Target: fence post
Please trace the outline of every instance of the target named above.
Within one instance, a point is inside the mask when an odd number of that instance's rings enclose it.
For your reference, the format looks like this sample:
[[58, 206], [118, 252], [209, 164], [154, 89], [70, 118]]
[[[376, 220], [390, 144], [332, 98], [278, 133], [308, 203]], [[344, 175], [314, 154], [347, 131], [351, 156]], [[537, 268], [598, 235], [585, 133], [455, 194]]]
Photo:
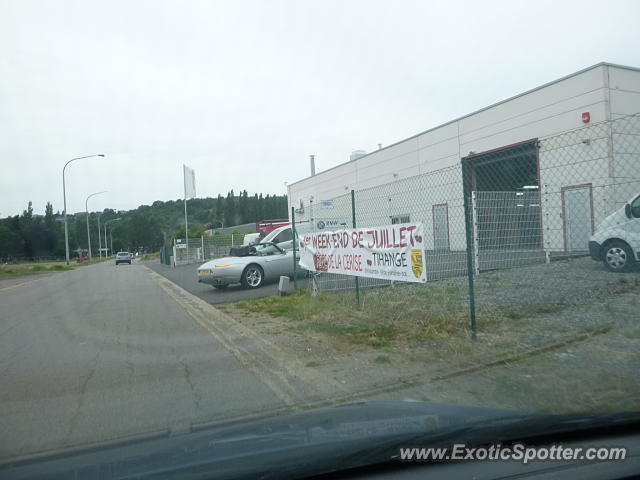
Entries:
[[[548, 189], [546, 183], [541, 187], [544, 191], [544, 201], [541, 195], [540, 202], [541, 208], [543, 211], [543, 216], [541, 216], [541, 232], [544, 244], [545, 254], [545, 260], [548, 265], [551, 260], [550, 255], [549, 238], [548, 240], [549, 232], [549, 225], [548, 200], [547, 193]], [[545, 233], [545, 227], [547, 231]]]
[[[355, 197], [355, 192], [352, 188], [351, 193], [352, 215], [352, 221], [354, 230], [356, 227], [356, 220]], [[359, 284], [359, 280], [358, 276], [355, 276], [355, 282], [356, 300], [357, 308], [360, 309], [360, 297]]]
[[472, 231], [472, 238], [474, 246], [474, 260], [475, 270], [474, 268], [475, 275], [479, 275], [479, 237], [478, 228], [477, 205], [477, 196], [475, 191], [471, 191], [471, 198], [472, 202], [471, 209], [473, 230]]
[[204, 261], [205, 259], [204, 239], [204, 235], [201, 235], [201, 260]]
[[293, 238], [293, 276], [294, 292], [297, 287], [297, 261], [296, 257], [297, 245], [297, 239], [295, 223], [295, 209], [293, 205], [291, 208], [292, 238]]
[[469, 210], [469, 190], [467, 170], [467, 163], [463, 157], [461, 162], [463, 191], [463, 195], [465, 219], [466, 247], [467, 274], [468, 280], [469, 302], [470, 324], [472, 340], [477, 340], [477, 335], [476, 314], [475, 303], [474, 275], [475, 271], [473, 263], [473, 245], [471, 218], [471, 213]]

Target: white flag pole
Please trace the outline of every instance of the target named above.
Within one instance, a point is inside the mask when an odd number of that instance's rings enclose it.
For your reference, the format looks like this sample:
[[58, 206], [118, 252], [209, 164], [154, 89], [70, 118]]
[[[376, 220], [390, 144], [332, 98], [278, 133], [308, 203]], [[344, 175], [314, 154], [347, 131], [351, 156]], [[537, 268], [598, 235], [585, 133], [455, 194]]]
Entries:
[[189, 259], [188, 227], [188, 223], [187, 208], [188, 199], [196, 196], [195, 183], [195, 171], [183, 164], [184, 193], [185, 224], [186, 250], [187, 259]]
[[183, 175], [184, 197], [184, 206], [185, 228], [186, 252], [187, 260], [188, 262], [189, 255], [188, 232], [187, 207], [187, 187], [186, 180], [187, 182], [186, 175], [186, 165], [183, 164]]

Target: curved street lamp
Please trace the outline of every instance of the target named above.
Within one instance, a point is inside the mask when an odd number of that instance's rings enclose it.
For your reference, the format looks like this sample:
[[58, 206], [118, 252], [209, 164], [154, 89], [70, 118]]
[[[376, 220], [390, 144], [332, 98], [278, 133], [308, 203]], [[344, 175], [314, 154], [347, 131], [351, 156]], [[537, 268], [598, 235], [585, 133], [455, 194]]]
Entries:
[[[100, 194], [107, 193], [107, 191], [96, 192], [91, 194], [87, 197], [85, 202], [86, 212], [87, 235], [88, 249], [89, 263], [91, 263], [92, 259], [91, 243], [90, 236], [89, 218], [88, 203], [89, 198]], [[100, 230], [98, 233], [98, 237], [100, 237]]]
[[69, 265], [69, 254], [68, 231], [67, 215], [66, 200], [66, 194], [65, 173], [66, 167], [71, 163], [78, 160], [95, 157], [104, 157], [104, 154], [95, 154], [97, 155], [92, 155], [74, 158], [66, 162], [63, 168], [63, 187], [64, 217], [65, 245], [65, 251], [66, 265]]
[[[105, 249], [107, 249], [108, 251], [107, 244], [107, 225], [112, 222], [121, 220], [121, 217], [117, 217], [119, 218], [112, 219], [105, 222], [104, 227], [104, 241]], [[111, 243], [111, 251], [112, 249], [112, 241]], [[104, 255], [107, 256], [108, 258], [108, 255]]]

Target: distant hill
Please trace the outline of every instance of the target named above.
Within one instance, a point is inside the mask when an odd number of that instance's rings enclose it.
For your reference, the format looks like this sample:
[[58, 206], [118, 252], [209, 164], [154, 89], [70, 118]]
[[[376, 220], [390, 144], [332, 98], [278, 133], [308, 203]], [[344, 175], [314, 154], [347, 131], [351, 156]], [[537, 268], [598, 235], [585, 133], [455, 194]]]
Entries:
[[[112, 234], [114, 250], [135, 250], [142, 247], [154, 252], [170, 242], [174, 236], [184, 237], [184, 203], [182, 199], [165, 201], [157, 201], [150, 205], [142, 205], [133, 210], [119, 211], [108, 209], [90, 214], [90, 224], [92, 251], [97, 255], [99, 242], [98, 237], [98, 219], [100, 215], [101, 233], [100, 242], [104, 244], [104, 224], [108, 222], [110, 236], [106, 239], [110, 243]], [[220, 227], [223, 223], [225, 227], [269, 219], [288, 218], [286, 196], [255, 194], [250, 196], [246, 190], [237, 195], [232, 190], [224, 197], [220, 195], [216, 198], [196, 198], [188, 200], [189, 236], [200, 236], [205, 229]], [[33, 214], [32, 202], [28, 202], [28, 208], [20, 215], [0, 219], [0, 259], [11, 257], [64, 257], [64, 231], [61, 212], [54, 213], [52, 204], [47, 203], [44, 216]], [[70, 251], [87, 247], [86, 217], [84, 213], [68, 214]]]

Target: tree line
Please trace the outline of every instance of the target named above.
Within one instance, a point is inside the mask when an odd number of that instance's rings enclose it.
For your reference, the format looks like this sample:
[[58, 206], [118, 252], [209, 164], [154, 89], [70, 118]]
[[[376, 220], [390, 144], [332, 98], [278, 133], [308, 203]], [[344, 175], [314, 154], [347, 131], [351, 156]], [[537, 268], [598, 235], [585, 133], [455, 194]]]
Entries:
[[[115, 251], [124, 250], [136, 251], [140, 249], [156, 251], [163, 245], [170, 244], [175, 237], [184, 238], [184, 200], [157, 201], [150, 205], [142, 205], [133, 210], [121, 211], [106, 209], [101, 212], [90, 212], [89, 219], [92, 253], [97, 256], [99, 243], [104, 248], [104, 228], [107, 223], [107, 246]], [[201, 236], [206, 229], [232, 226], [264, 220], [288, 218], [286, 196], [255, 194], [250, 196], [246, 190], [237, 195], [232, 190], [225, 196], [220, 195], [216, 198], [196, 198], [188, 200], [189, 237]], [[63, 216], [61, 211], [54, 212], [53, 204], [47, 202], [44, 215], [35, 214], [31, 200], [22, 214], [0, 219], [0, 258], [64, 257], [65, 253]], [[77, 250], [87, 249], [86, 212], [67, 215], [71, 256]], [[100, 223], [100, 239], [98, 239], [98, 223]]]

